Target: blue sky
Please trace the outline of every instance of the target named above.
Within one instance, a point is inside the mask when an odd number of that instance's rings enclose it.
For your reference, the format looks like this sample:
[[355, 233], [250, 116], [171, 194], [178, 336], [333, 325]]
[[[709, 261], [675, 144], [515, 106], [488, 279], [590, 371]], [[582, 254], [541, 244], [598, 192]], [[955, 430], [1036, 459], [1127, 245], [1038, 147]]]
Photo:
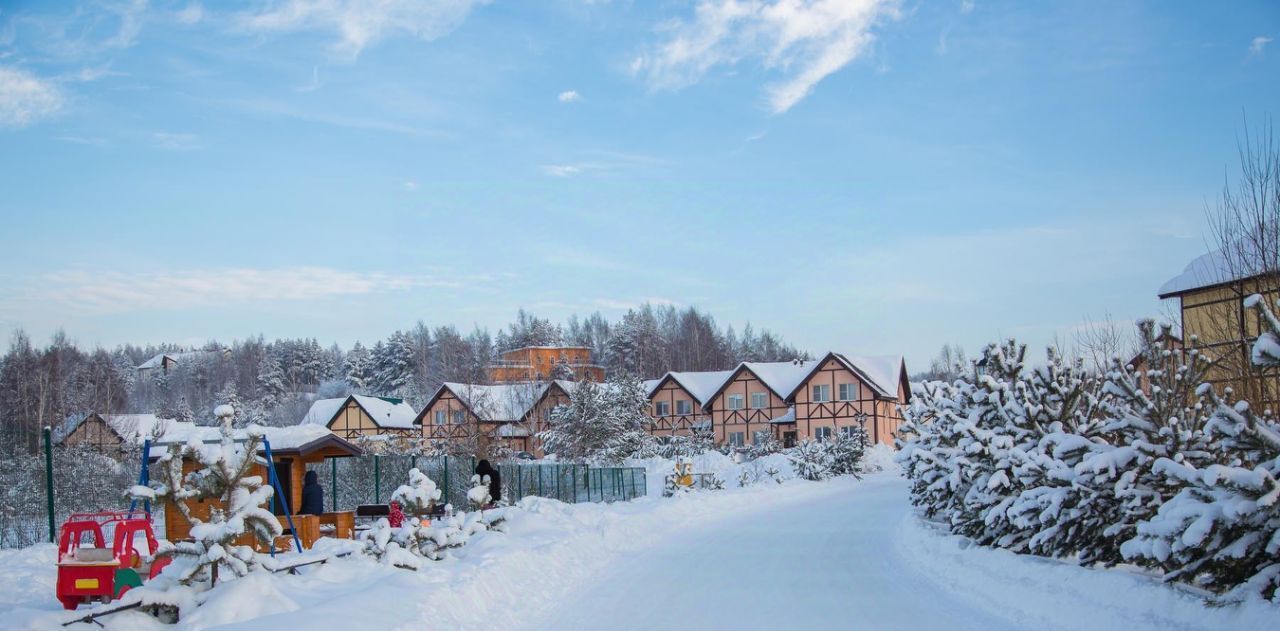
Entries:
[[976, 347], [1010, 334], [1038, 346], [1108, 312], [1120, 321], [1163, 312], [1154, 290], [1206, 248], [1203, 211], [1230, 171], [1243, 119], [1274, 115], [1280, 84], [1280, 7], [1273, 3], [1062, 2], [1058, 3], [727, 0], [601, 0], [385, 2], [295, 1], [263, 3], [0, 2], [0, 330], [22, 327], [39, 341], [61, 327], [83, 345], [288, 336], [335, 342], [371, 341], [418, 321], [500, 327], [522, 306], [553, 320], [598, 310], [613, 318], [645, 300], [703, 307], [725, 323], [769, 328], [808, 350], [904, 354], [919, 367], [946, 341]]

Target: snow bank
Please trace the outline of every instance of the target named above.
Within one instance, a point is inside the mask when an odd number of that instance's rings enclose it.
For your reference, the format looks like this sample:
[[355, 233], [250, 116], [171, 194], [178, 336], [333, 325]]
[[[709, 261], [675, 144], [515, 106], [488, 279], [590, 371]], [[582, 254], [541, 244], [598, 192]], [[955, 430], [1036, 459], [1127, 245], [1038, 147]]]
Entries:
[[1166, 585], [1151, 577], [1120, 569], [1094, 570], [1051, 559], [980, 546], [963, 537], [947, 534], [911, 515], [903, 520], [894, 543], [894, 552], [917, 571], [931, 579], [958, 600], [994, 612], [1026, 629], [1081, 629], [1129, 631], [1148, 628], [1195, 631], [1275, 628], [1277, 608], [1258, 599], [1237, 607], [1211, 608], [1197, 595]]

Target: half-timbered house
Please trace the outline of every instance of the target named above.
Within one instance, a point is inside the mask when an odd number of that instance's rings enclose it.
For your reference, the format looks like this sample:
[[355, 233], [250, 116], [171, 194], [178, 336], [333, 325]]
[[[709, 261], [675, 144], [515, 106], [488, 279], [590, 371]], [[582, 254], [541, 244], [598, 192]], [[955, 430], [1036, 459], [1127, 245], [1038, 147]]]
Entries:
[[417, 417], [424, 437], [437, 444], [453, 443], [473, 446], [479, 456], [495, 444], [502, 444], [516, 451], [527, 452], [536, 456], [542, 455], [541, 445], [536, 435], [546, 427], [556, 406], [567, 404], [574, 385], [571, 381], [514, 383], [495, 385], [443, 383]]
[[56, 444], [67, 446], [87, 446], [99, 449], [118, 449], [134, 445], [142, 445], [145, 440], [172, 433], [178, 429], [193, 426], [192, 423], [159, 418], [154, 414], [119, 414], [109, 415], [90, 413], [69, 418], [55, 434], [54, 440]]
[[322, 399], [314, 402], [300, 424], [324, 426], [343, 439], [350, 440], [365, 437], [386, 436], [408, 438], [416, 438], [421, 434], [416, 424], [417, 412], [400, 398], [377, 397], [353, 394], [343, 398]]
[[663, 378], [646, 382], [650, 406], [651, 423], [647, 429], [657, 438], [691, 434], [696, 430], [710, 430], [711, 416], [704, 410], [712, 396], [733, 371], [714, 371], [710, 372], [668, 372]]

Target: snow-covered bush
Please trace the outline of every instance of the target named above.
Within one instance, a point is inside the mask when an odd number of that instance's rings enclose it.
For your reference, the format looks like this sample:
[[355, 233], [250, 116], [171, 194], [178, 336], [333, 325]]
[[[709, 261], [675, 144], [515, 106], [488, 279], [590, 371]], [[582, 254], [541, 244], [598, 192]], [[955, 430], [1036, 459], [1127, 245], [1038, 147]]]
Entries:
[[[912, 499], [925, 516], [943, 520], [953, 531], [988, 545], [1106, 565], [1127, 561], [1162, 570], [1167, 580], [1182, 580], [1217, 592], [1256, 593], [1276, 599], [1280, 578], [1280, 433], [1275, 419], [1254, 414], [1246, 402], [1226, 402], [1204, 382], [1211, 363], [1196, 351], [1171, 347], [1167, 329], [1158, 335], [1151, 321], [1139, 323], [1142, 353], [1133, 366], [1117, 357], [1107, 375], [1094, 375], [1050, 351], [1047, 365], [1030, 369], [1023, 364], [1024, 349], [1012, 342], [988, 348], [973, 375], [947, 383], [925, 383], [916, 393], [899, 436], [897, 461], [911, 482]], [[1280, 351], [1272, 359], [1264, 335], [1253, 355], [1261, 365], [1280, 364]], [[1265, 312], [1260, 320], [1280, 328]]]
[[832, 475], [833, 463], [831, 452], [824, 444], [818, 441], [811, 441], [805, 440], [787, 452], [792, 461], [797, 475], [805, 480], [816, 481], [826, 479]]
[[[361, 536], [364, 553], [389, 565], [413, 570], [420, 569], [422, 559], [437, 560], [444, 558], [447, 550], [464, 546], [473, 535], [500, 526], [501, 519], [486, 522], [481, 511], [452, 513], [451, 507], [446, 506], [446, 517], [433, 521], [410, 517], [397, 527], [386, 519], [380, 519]], [[392, 502], [402, 502], [416, 512], [424, 512], [440, 499], [440, 492], [434, 482], [415, 468], [409, 471], [409, 484], [396, 488]], [[479, 508], [490, 502], [488, 475], [472, 477], [472, 487], [468, 493], [468, 499]]]
[[409, 480], [408, 484], [400, 486], [392, 493], [391, 502], [397, 502], [414, 514], [429, 513], [436, 502], [441, 499], [442, 494], [435, 483], [417, 468], [411, 468], [408, 475]]
[[[223, 404], [214, 410], [220, 424], [220, 443], [207, 446], [195, 439], [188, 443], [174, 446], [159, 459], [162, 480], [148, 487], [135, 487], [130, 493], [135, 499], [170, 501], [189, 523], [191, 540], [162, 545], [156, 556], [173, 558], [179, 584], [190, 585], [206, 581], [216, 583], [220, 569], [241, 576], [263, 567], [263, 561], [253, 547], [235, 542], [248, 532], [260, 545], [271, 546], [282, 531], [279, 521], [264, 505], [272, 498], [273, 490], [258, 476], [247, 475], [257, 460], [257, 452], [262, 443], [262, 434], [259, 428], [251, 427], [245, 433], [247, 437], [241, 445], [235, 442], [232, 425], [235, 410]], [[191, 510], [191, 502], [209, 502], [209, 516], [207, 520], [197, 517]], [[199, 469], [183, 475], [183, 461], [195, 462]]]

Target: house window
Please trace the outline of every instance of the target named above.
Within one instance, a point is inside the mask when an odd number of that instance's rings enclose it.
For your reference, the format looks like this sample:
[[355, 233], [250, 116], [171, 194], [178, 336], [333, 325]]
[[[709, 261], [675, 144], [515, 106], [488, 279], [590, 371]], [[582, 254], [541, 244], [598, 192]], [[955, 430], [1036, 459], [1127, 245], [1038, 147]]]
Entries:
[[691, 415], [692, 413], [692, 404], [691, 400], [676, 400], [676, 414], [684, 416]]
[[842, 437], [851, 438], [854, 434], [857, 427], [853, 426], [840, 427]]
[[812, 401], [818, 403], [830, 401], [830, 384], [817, 384], [812, 387]]
[[828, 427], [820, 427], [815, 429], [815, 438], [819, 441], [825, 441], [831, 438], [832, 432], [832, 428]]
[[857, 400], [857, 385], [853, 383], [839, 384], [839, 399], [842, 401], [852, 401]]
[[453, 422], [456, 424], [463, 424], [465, 421], [465, 411], [457, 410], [453, 412]]
[[751, 392], [751, 409], [764, 409], [767, 405], [767, 393], [763, 392]]
[[766, 440], [769, 434], [769, 431], [757, 431], [753, 433], [752, 444], [757, 446]]
[[660, 401], [655, 403], [656, 416], [663, 417], [670, 415], [670, 403], [667, 401]]
[[741, 394], [730, 394], [727, 398], [727, 409], [732, 410], [741, 410], [744, 406], [744, 396]]
[[447, 414], [446, 410], [436, 410], [434, 416], [434, 425], [445, 425], [447, 420]]
[[730, 446], [735, 447], [744, 447], [744, 432], [731, 432], [728, 436]]

